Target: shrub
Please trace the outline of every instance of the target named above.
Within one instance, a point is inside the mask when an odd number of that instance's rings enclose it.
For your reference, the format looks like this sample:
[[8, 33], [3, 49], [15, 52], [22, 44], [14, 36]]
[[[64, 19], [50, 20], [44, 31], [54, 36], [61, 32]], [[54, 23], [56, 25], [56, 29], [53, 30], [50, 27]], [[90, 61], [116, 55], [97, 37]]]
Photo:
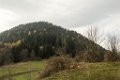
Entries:
[[29, 54], [27, 49], [23, 49], [20, 53], [21, 62], [22, 61], [28, 61], [29, 57], [28, 59], [28, 54]]
[[83, 56], [84, 52], [79, 52], [79, 53], [75, 55], [75, 61], [78, 62], [83, 62], [83, 58], [84, 60]]
[[104, 56], [104, 61], [118, 61], [119, 60], [119, 56], [115, 53], [108, 51], [107, 51]]
[[97, 53], [97, 52], [90, 51], [86, 51], [83, 55], [83, 61], [86, 62], [98, 62], [99, 61], [99, 57]]
[[101, 60], [99, 60], [99, 56], [98, 52], [89, 51], [86, 51], [78, 53], [75, 57], [75, 61], [78, 62], [97, 62]]
[[13, 61], [13, 56], [11, 52], [11, 48], [9, 46], [5, 46], [5, 47], [0, 49], [0, 66], [3, 65], [7, 65], [12, 63]]
[[49, 76], [60, 71], [67, 69], [69, 69], [71, 64], [71, 60], [69, 58], [61, 56], [57, 56], [59, 57], [53, 57], [48, 60], [47, 65], [45, 68], [45, 70], [40, 74], [40, 78], [44, 78]]

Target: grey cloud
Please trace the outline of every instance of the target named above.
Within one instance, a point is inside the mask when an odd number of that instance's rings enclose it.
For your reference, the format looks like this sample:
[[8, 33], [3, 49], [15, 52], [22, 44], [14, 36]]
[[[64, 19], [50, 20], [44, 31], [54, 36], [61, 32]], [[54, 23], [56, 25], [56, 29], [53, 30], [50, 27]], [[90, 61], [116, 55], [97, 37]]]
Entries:
[[52, 22], [56, 24], [61, 25], [68, 28], [71, 27], [78, 27], [92, 24], [101, 20], [103, 20], [108, 17], [112, 14], [115, 13], [119, 13], [120, 4], [120, 0], [0, 0], [0, 7], [3, 8], [8, 9], [12, 11], [21, 16], [21, 19], [16, 22], [19, 23], [20, 23], [28, 21], [36, 21], [43, 20]]

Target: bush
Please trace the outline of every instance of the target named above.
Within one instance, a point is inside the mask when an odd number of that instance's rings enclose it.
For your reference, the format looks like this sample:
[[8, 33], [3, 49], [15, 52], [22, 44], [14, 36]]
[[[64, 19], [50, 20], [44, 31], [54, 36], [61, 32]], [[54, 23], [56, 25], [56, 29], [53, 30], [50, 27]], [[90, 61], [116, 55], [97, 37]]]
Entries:
[[86, 52], [79, 52], [79, 53], [75, 55], [75, 61], [78, 62], [83, 62], [84, 61], [83, 58], [84, 60], [83, 56], [83, 54]]
[[69, 58], [61, 56], [57, 57], [53, 57], [48, 60], [47, 65], [45, 68], [45, 69], [40, 75], [40, 79], [43, 78], [47, 77], [53, 74], [66, 69], [69, 69], [71, 64], [71, 60]]
[[11, 52], [11, 48], [9, 46], [5, 46], [5, 47], [0, 49], [0, 66], [3, 65], [7, 65], [12, 63], [13, 61], [13, 56]]
[[97, 52], [90, 51], [86, 51], [83, 55], [83, 61], [86, 62], [98, 62], [99, 61], [99, 57], [97, 53]]
[[100, 61], [98, 52], [89, 51], [86, 51], [78, 53], [75, 57], [75, 61], [78, 62], [96, 62]]
[[29, 53], [27, 49], [23, 49], [20, 53], [20, 57], [21, 61], [28, 61], [29, 60], [28, 55]]
[[118, 61], [119, 60], [119, 56], [115, 53], [108, 51], [107, 51], [104, 56], [104, 61]]

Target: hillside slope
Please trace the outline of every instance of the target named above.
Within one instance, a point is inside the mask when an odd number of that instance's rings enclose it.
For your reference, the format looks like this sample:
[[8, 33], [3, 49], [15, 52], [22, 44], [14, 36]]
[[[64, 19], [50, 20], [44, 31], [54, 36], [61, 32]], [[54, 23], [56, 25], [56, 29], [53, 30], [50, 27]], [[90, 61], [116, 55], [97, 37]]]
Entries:
[[47, 78], [41, 80], [120, 80], [120, 75], [119, 77], [120, 73], [120, 63], [118, 62], [111, 62], [105, 63], [107, 62], [104, 62], [100, 63], [82, 63], [79, 68], [77, 68], [69, 70], [62, 71]]
[[[99, 63], [81, 63], [80, 67], [78, 68], [67, 70], [61, 71], [57, 73], [43, 79], [38, 79], [41, 80], [120, 80], [120, 62], [103, 62]], [[6, 75], [11, 75], [11, 74], [14, 76], [10, 76], [12, 79], [17, 80], [25, 80], [30, 79], [31, 76], [31, 79], [36, 80], [39, 75], [41, 75], [38, 73], [45, 69], [46, 64], [46, 60], [42, 60], [44, 61], [36, 61], [26, 62], [18, 63], [13, 65], [3, 66], [5, 67], [0, 67], [1, 72], [0, 73], [0, 78], [4, 76], [6, 76], [6, 80], [7, 79], [10, 77]], [[31, 71], [33, 70], [37, 70], [34, 72], [30, 72], [29, 74], [30, 69], [31, 67]], [[8, 67], [11, 70], [9, 71], [8, 72]], [[22, 73], [24, 74], [21, 74]], [[16, 75], [17, 74], [19, 75]]]
[[[25, 61], [31, 58], [33, 59], [37, 57], [38, 59], [49, 58], [51, 56], [66, 53], [73, 57], [78, 53], [86, 50], [90, 41], [91, 40], [89, 40], [80, 34], [76, 33], [78, 32], [68, 30], [63, 28], [59, 26], [53, 25], [52, 23], [44, 22], [35, 22], [33, 23], [29, 23], [20, 25], [13, 28], [9, 30], [5, 31], [0, 34], [0, 38], [1, 46], [3, 49], [3, 44], [7, 45], [12, 46], [12, 50], [10, 50], [14, 58], [13, 60], [16, 62], [23, 60], [25, 60]], [[105, 50], [100, 46], [96, 44], [96, 45], [99, 49], [101, 52]]]

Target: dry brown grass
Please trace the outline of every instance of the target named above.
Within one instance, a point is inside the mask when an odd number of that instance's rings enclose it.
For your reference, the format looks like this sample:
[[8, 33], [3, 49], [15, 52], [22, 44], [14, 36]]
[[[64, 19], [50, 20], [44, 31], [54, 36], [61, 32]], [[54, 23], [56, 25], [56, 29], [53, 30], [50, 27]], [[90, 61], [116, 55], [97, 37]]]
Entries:
[[69, 69], [71, 64], [71, 59], [67, 57], [63, 56], [57, 56], [59, 57], [53, 56], [55, 57], [50, 58], [47, 63], [47, 67], [46, 65], [45, 69], [40, 75], [39, 79], [47, 77], [60, 71], [67, 69]]

